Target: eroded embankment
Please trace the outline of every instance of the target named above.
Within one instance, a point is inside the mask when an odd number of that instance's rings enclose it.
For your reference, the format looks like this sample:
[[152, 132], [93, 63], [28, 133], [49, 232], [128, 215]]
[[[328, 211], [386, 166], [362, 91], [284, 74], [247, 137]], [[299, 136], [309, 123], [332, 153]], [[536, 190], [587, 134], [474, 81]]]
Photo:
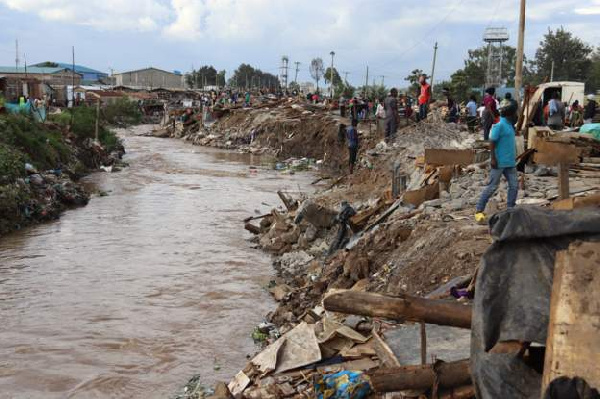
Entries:
[[0, 119], [0, 236], [28, 225], [58, 218], [61, 212], [72, 206], [79, 206], [87, 204], [90, 194], [76, 181], [89, 172], [103, 166], [116, 169], [125, 149], [112, 133], [104, 130], [101, 140], [103, 144], [78, 134], [70, 127], [54, 123], [41, 124], [23, 115], [2, 115]]

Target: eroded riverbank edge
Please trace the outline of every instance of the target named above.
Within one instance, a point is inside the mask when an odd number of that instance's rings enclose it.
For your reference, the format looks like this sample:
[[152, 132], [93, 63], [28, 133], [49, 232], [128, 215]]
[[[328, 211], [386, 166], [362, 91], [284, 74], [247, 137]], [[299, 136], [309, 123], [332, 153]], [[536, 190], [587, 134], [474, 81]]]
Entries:
[[[276, 210], [245, 227], [254, 232], [260, 247], [275, 256], [274, 265], [277, 272], [271, 292], [279, 304], [277, 310], [265, 316], [269, 323], [259, 327], [258, 331], [269, 344], [306, 323], [313, 326], [320, 344], [327, 321], [339, 322], [368, 335], [378, 318], [346, 317], [323, 310], [323, 298], [338, 289], [385, 294], [394, 297], [409, 295], [454, 301], [451, 293], [473, 288], [471, 283], [482, 255], [491, 243], [488, 227], [472, 222], [476, 202], [485, 185], [488, 172], [487, 146], [463, 126], [432, 120], [418, 124], [407, 121], [392, 141], [383, 142], [381, 133], [373, 123], [359, 123], [361, 142], [358, 171], [350, 176], [344, 173], [348, 158], [340, 123], [348, 123], [322, 107], [290, 101], [254, 109], [231, 110], [209, 127], [166, 130], [167, 134], [204, 146], [234, 149], [251, 153], [271, 153], [284, 158], [314, 158], [321, 166], [322, 181], [319, 192], [307, 199], [283, 195], [286, 211]], [[227, 385], [219, 384], [215, 398], [227, 397], [231, 392], [237, 397], [289, 396], [314, 393], [312, 384], [302, 380], [303, 373], [269, 369], [262, 361], [264, 352], [255, 358]], [[527, 172], [527, 183], [519, 192], [519, 205], [548, 207], [556, 199], [558, 181], [556, 175], [535, 166], [541, 173]], [[600, 179], [576, 175], [572, 180], [572, 193], [593, 193]], [[324, 360], [339, 356], [346, 360], [369, 357], [366, 353], [342, 353], [339, 347], [322, 348]], [[487, 207], [490, 214], [503, 210], [507, 191], [501, 186]], [[450, 156], [439, 164], [427, 164], [426, 149], [449, 151]], [[400, 196], [392, 195], [392, 179], [402, 175]], [[354, 209], [344, 219], [343, 200]], [[312, 362], [307, 372], [312, 375], [319, 364]], [[451, 156], [471, 155], [469, 160], [457, 160]], [[192, 390], [188, 397], [195, 398], [203, 395]], [[473, 387], [459, 387], [469, 394]], [[348, 231], [340, 236], [340, 225]], [[460, 302], [469, 302], [467, 295]]]

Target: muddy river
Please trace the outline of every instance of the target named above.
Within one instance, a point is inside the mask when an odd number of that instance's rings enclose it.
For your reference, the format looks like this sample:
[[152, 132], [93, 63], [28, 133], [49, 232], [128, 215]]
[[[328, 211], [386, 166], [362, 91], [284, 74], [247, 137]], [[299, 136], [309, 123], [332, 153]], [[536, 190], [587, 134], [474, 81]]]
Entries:
[[263, 168], [259, 157], [195, 147], [181, 141], [136, 136], [146, 127], [139, 127], [134, 131], [122, 131], [130, 167], [118, 173], [95, 173], [85, 180], [109, 195], [93, 197], [88, 206], [66, 212], [60, 220], [21, 231], [0, 240], [0, 398], [170, 398], [195, 374], [207, 383], [228, 379], [245, 365], [245, 356], [254, 350], [250, 332], [275, 305], [264, 287], [273, 273], [269, 257], [253, 247], [241, 221], [244, 217], [269, 210], [280, 203], [275, 191], [281, 188], [291, 192], [310, 191], [309, 174], [286, 175]]

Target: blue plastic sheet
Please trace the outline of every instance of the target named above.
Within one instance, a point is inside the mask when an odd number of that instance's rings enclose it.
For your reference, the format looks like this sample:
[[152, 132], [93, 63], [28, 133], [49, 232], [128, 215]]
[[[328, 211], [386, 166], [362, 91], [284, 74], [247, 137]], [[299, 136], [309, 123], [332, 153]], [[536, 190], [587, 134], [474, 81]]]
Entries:
[[315, 384], [315, 391], [317, 399], [362, 399], [367, 397], [371, 392], [370, 384], [367, 376], [361, 372], [344, 371], [332, 374], [325, 374], [319, 377]]

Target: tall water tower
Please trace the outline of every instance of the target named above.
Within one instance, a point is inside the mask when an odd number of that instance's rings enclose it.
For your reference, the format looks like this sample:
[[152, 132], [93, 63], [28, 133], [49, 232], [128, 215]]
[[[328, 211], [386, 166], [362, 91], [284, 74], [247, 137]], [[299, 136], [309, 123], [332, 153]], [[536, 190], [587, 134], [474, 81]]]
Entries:
[[289, 60], [288, 56], [284, 55], [281, 59], [280, 74], [280, 83], [283, 88], [287, 88], [288, 84], [288, 68]]
[[483, 39], [488, 45], [488, 61], [485, 85], [488, 87], [499, 87], [502, 83], [502, 73], [503, 51], [503, 43], [509, 40], [507, 28], [503, 27], [489, 27], [485, 30]]

